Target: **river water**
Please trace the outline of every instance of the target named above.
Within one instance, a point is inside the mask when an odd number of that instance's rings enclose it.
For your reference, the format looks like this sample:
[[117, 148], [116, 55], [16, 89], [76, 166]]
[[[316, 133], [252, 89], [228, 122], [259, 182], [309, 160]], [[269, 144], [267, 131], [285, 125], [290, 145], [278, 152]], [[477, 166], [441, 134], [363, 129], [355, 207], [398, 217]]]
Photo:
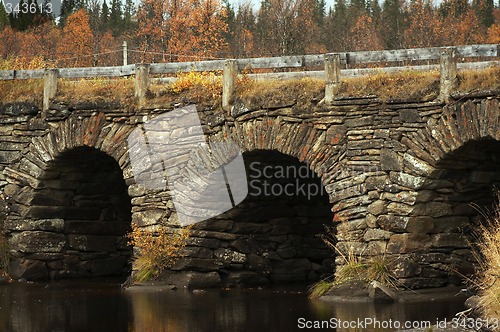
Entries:
[[[294, 287], [263, 289], [235, 289], [225, 290], [215, 289], [204, 291], [173, 290], [161, 291], [150, 289], [121, 290], [117, 281], [87, 281], [61, 281], [49, 283], [31, 283], [4, 285], [0, 286], [0, 331], [17, 332], [60, 331], [136, 331], [140, 332], [229, 331], [304, 331], [306, 324], [314, 324], [314, 321], [325, 320], [330, 322], [362, 320], [366, 317], [378, 320], [407, 321], [428, 320], [434, 322], [438, 319], [452, 318], [455, 313], [463, 309], [463, 301], [433, 302], [422, 304], [394, 304], [376, 305], [364, 303], [338, 304], [329, 303], [321, 300], [309, 300], [303, 287]], [[363, 328], [343, 328], [336, 331], [392, 331], [395, 329], [385, 328], [377, 329], [372, 326]], [[329, 329], [313, 329], [317, 331], [326, 330], [335, 331], [334, 327]]]

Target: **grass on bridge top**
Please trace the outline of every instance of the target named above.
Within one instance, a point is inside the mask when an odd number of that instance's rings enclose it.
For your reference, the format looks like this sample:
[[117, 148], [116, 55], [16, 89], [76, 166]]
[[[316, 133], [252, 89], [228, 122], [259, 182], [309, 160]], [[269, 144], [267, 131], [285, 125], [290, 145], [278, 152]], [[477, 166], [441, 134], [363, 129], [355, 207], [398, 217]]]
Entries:
[[[356, 78], [343, 78], [339, 93], [339, 97], [359, 97], [375, 95], [384, 100], [418, 100], [427, 101], [436, 98], [439, 92], [439, 75], [438, 71], [422, 72], [410, 70], [391, 74], [381, 72], [373, 75]], [[237, 95], [246, 103], [257, 106], [271, 103], [275, 105], [288, 104], [291, 98], [304, 105], [321, 100], [324, 96], [325, 80], [306, 78], [302, 79], [254, 81], [245, 75], [240, 75], [237, 84]], [[220, 105], [222, 90], [221, 76], [213, 73], [190, 72], [179, 74], [176, 82], [168, 84], [152, 84], [148, 96], [152, 104], [159, 105], [177, 102], [187, 102]], [[136, 107], [134, 95], [134, 77], [112, 79], [102, 78], [74, 80], [58, 79], [58, 92], [54, 100], [67, 103], [104, 101], [121, 103], [127, 107]], [[43, 80], [15, 80], [13, 81], [0, 81], [0, 101], [4, 103], [19, 101], [36, 102], [41, 108], [43, 93]], [[459, 72], [459, 92], [474, 92], [493, 89], [500, 89], [500, 66], [481, 70], [469, 70]]]

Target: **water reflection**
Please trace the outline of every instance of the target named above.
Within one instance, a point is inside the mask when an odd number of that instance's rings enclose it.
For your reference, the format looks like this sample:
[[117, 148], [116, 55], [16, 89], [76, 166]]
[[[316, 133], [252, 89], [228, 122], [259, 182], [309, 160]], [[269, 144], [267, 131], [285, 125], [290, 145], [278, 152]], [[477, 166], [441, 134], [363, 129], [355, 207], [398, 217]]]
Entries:
[[[298, 322], [300, 317], [308, 321], [319, 320], [329, 320], [333, 317], [343, 320], [355, 320], [361, 317], [371, 317], [380, 320], [395, 320], [404, 321], [427, 320], [434, 321], [438, 318], [450, 318], [463, 307], [460, 301], [442, 303], [376, 305], [364, 303], [346, 304], [334, 304], [316, 300], [308, 300], [302, 289], [246, 290], [212, 290], [201, 292], [194, 292], [182, 290], [160, 292], [152, 290], [121, 291], [116, 283], [66, 281], [57, 283], [12, 285], [0, 286], [0, 331], [24, 332], [51, 331], [167, 331], [171, 332], [198, 331], [299, 331]], [[338, 329], [338, 331], [376, 331], [371, 329]], [[389, 329], [381, 329], [378, 331], [392, 331]]]

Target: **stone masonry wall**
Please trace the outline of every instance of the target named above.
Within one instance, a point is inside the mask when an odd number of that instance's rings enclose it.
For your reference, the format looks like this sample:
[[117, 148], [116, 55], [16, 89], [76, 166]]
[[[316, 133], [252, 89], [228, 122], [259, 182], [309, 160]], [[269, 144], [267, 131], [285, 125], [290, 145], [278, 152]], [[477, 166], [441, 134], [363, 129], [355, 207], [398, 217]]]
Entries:
[[[287, 102], [251, 104], [237, 101], [229, 114], [210, 107], [198, 106], [204, 130], [210, 141], [234, 140], [243, 152], [272, 150], [295, 158], [309, 167], [321, 177], [337, 229], [337, 247], [346, 254], [350, 252], [367, 258], [386, 255], [401, 283], [411, 288], [434, 287], [461, 281], [453, 271], [469, 274], [475, 267], [466, 238], [478, 220], [478, 214], [467, 205], [472, 202], [488, 206], [492, 201], [491, 187], [499, 181], [498, 149], [500, 114], [498, 95], [491, 93], [475, 97], [469, 95], [448, 105], [439, 102], [403, 101], [383, 102], [375, 98], [337, 100], [331, 106], [319, 105], [315, 99], [301, 104], [292, 98]], [[126, 137], [136, 125], [175, 107], [129, 110], [117, 105], [52, 105], [51, 110], [44, 112], [29, 104], [3, 105], [0, 115], [0, 188], [8, 198], [10, 211], [7, 221], [11, 239], [16, 238], [16, 225], [38, 225], [34, 205], [25, 200], [26, 193], [43, 189], [45, 185], [43, 175], [62, 152], [81, 146], [92, 147], [112, 157], [121, 169], [131, 203], [132, 221], [152, 230], [158, 223], [177, 228], [178, 222], [168, 191], [151, 191], [134, 182], [127, 153]], [[308, 246], [309, 240], [279, 249], [281, 241], [275, 241], [272, 232], [277, 232], [275, 217], [271, 214], [252, 225], [238, 224], [237, 216], [218, 216], [215, 221], [199, 225], [187, 250], [191, 257], [181, 261], [174, 271], [181, 269], [195, 279], [213, 285], [225, 280], [237, 283], [243, 280], [296, 280], [298, 274], [291, 272], [282, 279], [277, 274], [273, 277], [265, 263], [253, 269], [248, 264], [262, 249], [250, 247], [245, 250], [235, 250], [235, 234], [241, 234], [240, 238], [261, 236], [274, 247], [273, 251], [283, 260], [293, 251]], [[307, 257], [313, 267], [300, 275], [305, 280], [324, 272], [325, 255], [318, 250], [318, 259]], [[306, 225], [315, 230], [329, 218], [326, 212], [317, 224], [314, 209], [305, 209]], [[36, 265], [43, 260], [31, 257], [12, 240], [13, 250], [18, 259]], [[260, 206], [265, 212], [266, 201], [244, 201], [243, 208], [254, 211]], [[301, 269], [284, 264], [284, 271], [294, 271]], [[288, 222], [302, 216], [285, 214]], [[258, 216], [257, 212], [242, 213], [247, 218]], [[245, 225], [245, 232], [233, 231], [241, 225]], [[48, 243], [46, 239], [39, 238], [41, 248]], [[279, 199], [277, 204], [287, 204], [287, 199]], [[335, 264], [343, 264], [342, 259], [338, 256]], [[304, 257], [289, 257], [297, 262]]]

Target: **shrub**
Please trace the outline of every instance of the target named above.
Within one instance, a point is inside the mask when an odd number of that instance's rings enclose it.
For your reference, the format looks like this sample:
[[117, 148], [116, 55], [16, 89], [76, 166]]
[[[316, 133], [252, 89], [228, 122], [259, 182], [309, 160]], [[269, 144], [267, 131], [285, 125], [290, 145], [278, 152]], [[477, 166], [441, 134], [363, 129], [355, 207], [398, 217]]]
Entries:
[[222, 77], [220, 73], [208, 72], [198, 72], [192, 71], [185, 73], [179, 73], [177, 76], [177, 80], [169, 86], [170, 90], [175, 94], [179, 94], [185, 92], [189, 92], [193, 98], [202, 100], [208, 98], [206, 97], [215, 99], [221, 96], [222, 92]]
[[389, 287], [397, 287], [397, 280], [391, 271], [391, 267], [393, 264], [392, 260], [384, 256], [375, 256], [365, 259], [360, 255], [356, 255], [351, 248], [346, 253], [338, 248], [335, 238], [336, 228], [332, 226], [325, 226], [325, 233], [320, 236], [326, 245], [342, 257], [344, 264], [339, 266], [336, 271], [333, 280], [324, 279], [312, 285], [309, 290], [309, 298], [316, 298], [322, 296], [332, 287], [354, 281], [359, 281], [367, 285], [372, 281], [377, 281]]
[[155, 231], [148, 230], [133, 224], [132, 231], [128, 234], [129, 244], [133, 246], [136, 251], [134, 262], [134, 271], [133, 278], [135, 282], [142, 282], [157, 278], [163, 270], [174, 265], [181, 256], [181, 251], [185, 246], [190, 234], [190, 227], [174, 230], [159, 225]]
[[481, 272], [475, 283], [479, 288], [479, 295], [481, 299], [481, 305], [484, 315], [489, 318], [496, 318], [500, 317], [500, 191], [497, 191], [497, 201], [494, 210], [490, 213], [482, 213], [485, 217], [486, 221], [479, 227], [478, 242], [479, 253], [478, 258], [481, 268]]

